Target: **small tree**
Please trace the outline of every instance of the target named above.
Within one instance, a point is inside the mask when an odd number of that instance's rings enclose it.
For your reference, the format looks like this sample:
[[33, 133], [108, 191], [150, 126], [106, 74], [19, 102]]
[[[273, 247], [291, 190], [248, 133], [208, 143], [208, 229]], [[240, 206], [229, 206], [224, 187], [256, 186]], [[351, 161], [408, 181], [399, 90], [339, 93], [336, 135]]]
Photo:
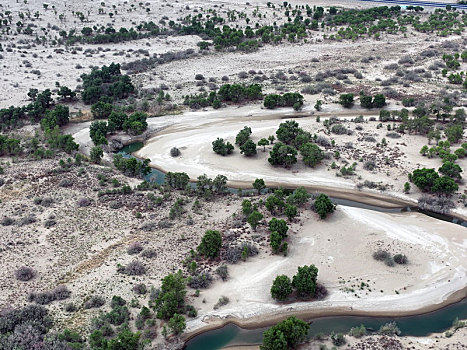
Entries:
[[282, 238], [288, 237], [287, 236], [288, 226], [285, 220], [281, 219], [273, 218], [268, 222], [269, 230], [272, 232], [278, 232]]
[[175, 313], [173, 317], [169, 319], [168, 325], [172, 332], [177, 335], [181, 333], [185, 330], [186, 326], [186, 322], [184, 317], [183, 316], [176, 313]]
[[292, 284], [294, 288], [296, 288], [298, 295], [304, 297], [313, 297], [315, 293], [316, 287], [316, 281], [318, 273], [318, 269], [313, 265], [308, 265], [310, 266], [304, 265], [306, 266], [298, 267], [298, 273], [293, 277]]
[[298, 211], [296, 206], [294, 205], [292, 205], [286, 204], [285, 209], [285, 214], [287, 217], [289, 221], [292, 221], [297, 215], [298, 217]]
[[277, 276], [273, 282], [270, 292], [271, 292], [271, 296], [275, 299], [281, 301], [286, 300], [292, 292], [293, 291], [292, 287], [292, 283], [289, 277], [285, 275], [279, 275], [281, 276]]
[[278, 350], [295, 349], [299, 343], [305, 340], [310, 326], [305, 322], [292, 316], [270, 328], [263, 333], [263, 342], [259, 350]]
[[410, 191], [411, 187], [409, 183], [410, 182], [405, 182], [404, 187], [404, 193], [408, 194]]
[[279, 165], [283, 166], [287, 168], [290, 167], [297, 162], [297, 150], [293, 147], [279, 142], [275, 144], [272, 150], [268, 159], [269, 163], [274, 166]]
[[102, 158], [104, 153], [103, 152], [102, 148], [99, 146], [95, 146], [91, 149], [90, 156], [91, 162], [95, 163], [96, 164], [100, 164]]
[[245, 217], [248, 217], [253, 211], [253, 207], [251, 201], [247, 200], [243, 200], [242, 205], [242, 212]]
[[269, 140], [265, 138], [263, 138], [258, 141], [258, 146], [263, 147], [263, 152], [265, 152], [265, 146], [268, 145], [269, 145]]
[[261, 220], [263, 219], [263, 214], [255, 210], [248, 216], [248, 217], [247, 221], [250, 225], [255, 232], [256, 230], [256, 228]]
[[257, 147], [255, 143], [250, 139], [249, 139], [243, 143], [240, 147], [241, 153], [248, 157], [255, 155], [257, 152], [256, 147]]
[[260, 194], [262, 190], [266, 188], [266, 187], [265, 183], [263, 179], [258, 179], [257, 177], [253, 183], [253, 188], [258, 191], [258, 194]]
[[319, 163], [324, 159], [324, 153], [316, 144], [310, 143], [304, 143], [300, 148], [300, 152], [302, 156], [303, 160], [303, 162], [307, 165], [311, 167], [313, 167]]
[[219, 252], [222, 245], [222, 236], [220, 232], [215, 230], [209, 230], [205, 232], [205, 233], [200, 244], [197, 248], [198, 252], [208, 258], [214, 258], [218, 256]]
[[217, 138], [216, 140], [212, 142], [213, 151], [218, 154], [224, 156], [232, 153], [234, 147], [230, 142], [226, 142], [221, 138]]
[[278, 252], [283, 240], [283, 238], [277, 231], [273, 231], [270, 235], [270, 244], [273, 252], [276, 253]]
[[332, 202], [328, 196], [322, 193], [320, 194], [319, 194], [315, 201], [314, 206], [315, 211], [317, 212], [321, 219], [326, 219], [327, 215], [334, 212], [336, 207], [334, 203]]
[[350, 93], [346, 94], [341, 94], [339, 98], [339, 103], [345, 108], [349, 108], [353, 106], [354, 102], [354, 94]]

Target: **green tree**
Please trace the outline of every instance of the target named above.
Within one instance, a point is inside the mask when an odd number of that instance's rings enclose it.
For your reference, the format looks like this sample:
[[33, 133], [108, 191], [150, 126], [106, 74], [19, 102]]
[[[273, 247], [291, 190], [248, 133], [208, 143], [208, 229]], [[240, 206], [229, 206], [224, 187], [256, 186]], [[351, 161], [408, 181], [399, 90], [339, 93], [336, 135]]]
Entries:
[[443, 163], [443, 164], [438, 170], [438, 172], [453, 179], [461, 179], [461, 177], [460, 173], [462, 172], [462, 168], [458, 165], [449, 161], [447, 161]]
[[258, 146], [263, 147], [263, 152], [265, 152], [265, 146], [268, 145], [269, 145], [269, 140], [265, 138], [263, 138], [258, 141]]
[[258, 225], [263, 218], [263, 214], [255, 210], [248, 216], [247, 221], [250, 225], [255, 232]]
[[244, 143], [248, 141], [250, 136], [252, 132], [250, 127], [244, 126], [244, 128], [237, 134], [235, 143], [240, 146], [242, 146]]
[[438, 178], [434, 180], [433, 185], [430, 190], [434, 193], [441, 195], [441, 194], [445, 195], [449, 195], [458, 190], [458, 186], [453, 179], [447, 176], [443, 176]]
[[292, 120], [280, 124], [278, 130], [276, 131], [277, 139], [282, 142], [286, 144], [291, 144], [295, 139], [298, 135], [301, 129], [300, 129], [299, 125], [296, 121]]
[[262, 190], [264, 190], [266, 187], [264, 180], [262, 179], [257, 178], [253, 183], [253, 188], [260, 194]]
[[183, 277], [181, 269], [177, 273], [168, 275], [163, 278], [160, 290], [155, 299], [150, 301], [150, 306], [157, 311], [156, 316], [160, 319], [168, 320], [174, 316], [174, 314], [181, 310], [184, 304], [184, 300], [186, 293], [186, 281]]
[[354, 94], [350, 93], [346, 94], [341, 94], [339, 98], [339, 103], [345, 108], [349, 108], [353, 106], [354, 102]]
[[168, 323], [169, 328], [171, 329], [173, 333], [177, 335], [181, 333], [185, 330], [186, 326], [186, 322], [184, 317], [183, 316], [176, 313], [170, 318], [170, 319]]
[[95, 146], [91, 149], [90, 156], [91, 162], [95, 163], [96, 164], [100, 164], [104, 153], [103, 152], [102, 148], [99, 146]]
[[270, 244], [272, 249], [274, 253], [276, 253], [278, 252], [283, 240], [283, 238], [277, 231], [273, 231], [270, 235]]
[[247, 200], [243, 200], [242, 205], [242, 212], [245, 217], [248, 217], [253, 211], [253, 207], [251, 201]]
[[94, 118], [97, 119], [104, 119], [109, 117], [112, 112], [114, 106], [110, 103], [105, 103], [101, 101], [99, 101], [91, 106], [91, 112]]
[[278, 142], [274, 146], [267, 161], [273, 166], [278, 165], [285, 166], [287, 169], [297, 162], [297, 150], [291, 146]]
[[404, 193], [408, 194], [410, 191], [411, 187], [409, 182], [405, 182], [404, 187]]
[[91, 139], [96, 146], [98, 146], [102, 144], [107, 144], [106, 136], [108, 131], [107, 124], [105, 121], [95, 121], [90, 124], [90, 128], [89, 130]]
[[133, 333], [127, 328], [122, 330], [122, 331], [118, 333], [117, 337], [105, 341], [105, 346], [103, 346], [102, 350], [135, 350], [139, 348], [140, 342], [140, 332]]
[[377, 108], [381, 108], [385, 106], [386, 104], [386, 100], [384, 95], [382, 94], [378, 94], [374, 96], [373, 101], [372, 103], [373, 107]]
[[305, 322], [292, 316], [270, 328], [263, 333], [263, 342], [259, 349], [264, 350], [282, 350], [295, 349], [299, 344], [305, 340], [310, 326]]
[[218, 256], [220, 249], [222, 245], [222, 236], [220, 232], [215, 230], [207, 230], [204, 235], [201, 242], [197, 248], [198, 252], [208, 258], [214, 258]]
[[147, 118], [147, 114], [143, 112], [136, 112], [132, 114], [124, 121], [123, 126], [123, 130], [132, 135], [139, 135], [143, 133], [147, 128], [148, 124], [146, 120]]
[[447, 138], [449, 142], [453, 143], [457, 143], [463, 136], [463, 129], [462, 125], [458, 124], [457, 124], [450, 126], [445, 129], [445, 133]]
[[283, 209], [285, 205], [284, 201], [277, 196], [275, 195], [270, 195], [266, 200], [265, 205], [268, 211], [269, 211], [273, 214]]
[[311, 197], [304, 187], [299, 187], [290, 195], [288, 196], [287, 201], [288, 203], [292, 205], [301, 206], [305, 204], [310, 198]]
[[270, 290], [272, 298], [273, 298], [280, 301], [286, 300], [292, 292], [293, 291], [292, 287], [292, 283], [289, 277], [285, 275], [278, 275], [274, 280], [272, 286]]
[[278, 232], [282, 238], [288, 237], [287, 236], [288, 226], [285, 220], [281, 219], [273, 218], [269, 221], [268, 226], [270, 231], [273, 232]]
[[322, 219], [326, 219], [327, 215], [334, 212], [336, 207], [335, 205], [326, 194], [320, 193], [315, 200], [314, 204], [314, 208], [320, 217]]
[[234, 147], [230, 142], [226, 142], [221, 138], [217, 138], [216, 140], [212, 142], [213, 150], [214, 152], [223, 156], [227, 155], [232, 153]]
[[409, 178], [420, 190], [425, 191], [430, 191], [432, 186], [433, 186], [435, 180], [439, 178], [439, 174], [433, 169], [421, 168], [423, 169], [417, 169], [413, 171]]
[[324, 159], [324, 153], [316, 144], [310, 143], [305, 143], [305, 144], [301, 146], [300, 150], [301, 156], [302, 154], [303, 162], [308, 166], [313, 167], [319, 163]]
[[313, 265], [298, 267], [298, 273], [293, 276], [292, 283], [293, 287], [297, 290], [298, 295], [304, 297], [313, 297], [315, 293], [316, 287], [316, 282], [318, 273], [318, 269]]
[[294, 205], [286, 204], [284, 212], [287, 217], [289, 221], [292, 221], [297, 215], [298, 217], [298, 211], [296, 206]]
[[255, 155], [257, 152], [256, 148], [257, 148], [256, 144], [250, 139], [247, 140], [247, 141], [243, 143], [240, 147], [241, 153], [248, 157]]
[[119, 130], [123, 130], [123, 126], [128, 117], [125, 113], [121, 112], [112, 111], [108, 118], [108, 130], [112, 132], [115, 131]]

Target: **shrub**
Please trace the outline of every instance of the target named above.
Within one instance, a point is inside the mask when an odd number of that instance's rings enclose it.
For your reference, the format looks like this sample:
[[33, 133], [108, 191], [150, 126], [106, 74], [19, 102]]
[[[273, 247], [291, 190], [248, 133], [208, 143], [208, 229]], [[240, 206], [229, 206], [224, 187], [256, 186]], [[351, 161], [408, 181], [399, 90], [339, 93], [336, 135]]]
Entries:
[[96, 296], [93, 296], [86, 301], [83, 306], [85, 309], [98, 308], [99, 308], [105, 304], [105, 300], [103, 297], [95, 295]]
[[318, 269], [313, 265], [305, 265], [301, 267], [299, 265], [297, 274], [293, 276], [292, 283], [293, 286], [296, 290], [298, 295], [302, 297], [312, 297], [315, 295], [316, 285], [316, 281], [318, 273]]
[[127, 252], [130, 255], [134, 255], [140, 253], [143, 249], [143, 248], [142, 244], [138, 242], [134, 242], [128, 247]]
[[390, 132], [386, 134], [386, 138], [387, 137], [395, 139], [399, 138], [402, 136], [399, 133], [395, 132]]
[[398, 335], [401, 333], [400, 330], [395, 322], [390, 322], [381, 326], [379, 330], [378, 329], [378, 334], [383, 335], [391, 336], [394, 335]]
[[332, 332], [330, 337], [333, 345], [337, 346], [341, 346], [345, 344], [346, 342], [344, 335], [341, 333], [336, 333]]
[[141, 254], [142, 257], [149, 259], [153, 258], [157, 256], [157, 253], [155, 249], [151, 248], [148, 248], [144, 250], [143, 251]]
[[36, 276], [36, 274], [35, 270], [31, 268], [26, 266], [23, 266], [16, 270], [15, 275], [16, 279], [22, 281], [28, 281], [32, 279]]
[[222, 236], [220, 232], [215, 230], [208, 230], [203, 237], [201, 242], [197, 248], [198, 252], [208, 258], [214, 258], [218, 256], [222, 243]]
[[332, 202], [328, 196], [322, 193], [317, 196], [317, 197], [314, 202], [313, 206], [313, 210], [318, 213], [321, 219], [325, 219], [326, 218], [328, 214], [332, 213], [335, 211], [336, 205]]
[[373, 258], [378, 261], [383, 261], [389, 258], [391, 258], [391, 256], [388, 252], [381, 249], [378, 249], [377, 251], [373, 253]]
[[326, 287], [323, 285], [319, 283], [316, 284], [315, 293], [315, 298], [319, 299], [323, 299], [328, 295], [328, 291]]
[[216, 273], [221, 277], [223, 281], [226, 281], [228, 278], [228, 268], [225, 264], [220, 266], [216, 269]]
[[347, 129], [344, 125], [340, 124], [336, 124], [331, 127], [331, 132], [338, 135], [342, 135], [347, 134]]
[[215, 310], [222, 306], [223, 306], [229, 303], [230, 302], [229, 298], [225, 296], [221, 296], [218, 301], [214, 306], [214, 308]]
[[402, 254], [395, 254], [393, 260], [398, 264], [407, 264], [408, 262], [408, 257]]
[[67, 287], [62, 285], [52, 290], [47, 291], [38, 293], [30, 293], [28, 297], [29, 301], [33, 301], [37, 303], [37, 304], [44, 305], [48, 304], [56, 300], [62, 300], [66, 299], [70, 296], [71, 292], [66, 288]]
[[181, 154], [180, 150], [176, 147], [173, 147], [170, 151], [170, 155], [173, 157], [177, 157]]
[[211, 285], [212, 281], [212, 276], [208, 273], [202, 273], [189, 277], [187, 285], [194, 289], [203, 289], [207, 288]]
[[373, 171], [376, 167], [376, 165], [374, 161], [370, 160], [366, 161], [365, 160], [363, 167], [366, 170]]
[[137, 294], [139, 295], [143, 295], [147, 293], [148, 291], [146, 285], [143, 283], [138, 283], [133, 287], [133, 291]]
[[129, 264], [125, 266], [124, 271], [125, 274], [132, 276], [139, 275], [137, 276], [142, 275], [146, 273], [146, 267], [140, 262], [136, 260], [129, 263]]
[[91, 200], [87, 198], [83, 197], [82, 197], [78, 199], [77, 204], [78, 207], [85, 207], [90, 205], [91, 204]]
[[266, 330], [263, 334], [263, 342], [259, 349], [265, 350], [270, 349], [295, 349], [301, 342], [305, 340], [309, 329], [309, 324], [293, 316], [292, 316], [287, 319]]
[[390, 267], [392, 267], [396, 264], [395, 263], [392, 257], [390, 256], [384, 259], [385, 266], [386, 265]]

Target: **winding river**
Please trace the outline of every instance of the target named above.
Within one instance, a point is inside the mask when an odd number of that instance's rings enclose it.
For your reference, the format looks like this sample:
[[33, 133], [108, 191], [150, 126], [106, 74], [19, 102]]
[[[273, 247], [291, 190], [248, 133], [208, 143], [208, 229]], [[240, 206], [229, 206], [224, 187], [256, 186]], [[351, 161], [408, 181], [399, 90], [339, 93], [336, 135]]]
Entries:
[[[322, 317], [309, 320], [312, 324], [309, 333], [310, 337], [319, 333], [329, 334], [333, 331], [346, 333], [353, 327], [363, 324], [371, 331], [377, 330], [384, 324], [392, 321], [396, 322], [401, 331], [401, 335], [412, 336], [424, 336], [434, 333], [442, 332], [448, 329], [456, 318], [467, 319], [467, 297], [461, 301], [433, 312], [414, 316], [400, 317], [343, 316]], [[229, 323], [222, 327], [201, 333], [188, 340], [185, 345], [185, 350], [212, 350], [221, 349], [227, 346], [242, 345], [253, 345], [262, 343], [262, 334], [267, 327], [248, 329], [242, 328], [233, 323]], [[416, 207], [392, 208], [385, 208], [346, 199], [332, 198], [338, 205], [354, 207], [383, 212], [395, 213], [411, 211], [417, 211], [434, 218], [467, 227], [467, 222], [450, 216], [421, 210]], [[159, 170], [153, 169], [144, 179], [160, 184], [164, 182], [165, 174]], [[143, 143], [134, 143], [124, 147], [120, 152], [128, 156], [142, 147]], [[238, 192], [236, 188], [229, 188], [229, 192]]]

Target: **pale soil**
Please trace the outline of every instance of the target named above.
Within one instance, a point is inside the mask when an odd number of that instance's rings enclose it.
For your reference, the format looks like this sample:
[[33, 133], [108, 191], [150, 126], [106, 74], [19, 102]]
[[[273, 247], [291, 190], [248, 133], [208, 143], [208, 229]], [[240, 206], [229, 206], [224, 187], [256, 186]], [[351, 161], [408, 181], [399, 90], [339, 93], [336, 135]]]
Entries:
[[[394, 214], [380, 213], [362, 209], [339, 206], [336, 212], [325, 221], [318, 220], [315, 214], [305, 211], [301, 216], [299, 225], [292, 225], [289, 235], [289, 255], [285, 257], [279, 255], [263, 254], [246, 262], [229, 267], [230, 279], [225, 282], [218, 282], [211, 288], [202, 292], [195, 305], [200, 308], [200, 318], [188, 322], [188, 333], [221, 320], [235, 320], [241, 323], [255, 319], [270, 320], [290, 314], [299, 314], [305, 317], [328, 314], [367, 312], [377, 314], [389, 314], [412, 313], [417, 310], [443, 303], [450, 295], [459, 290], [465, 295], [466, 278], [465, 253], [467, 242], [464, 237], [465, 230], [456, 225], [438, 221], [418, 213]], [[319, 268], [318, 281], [328, 288], [329, 296], [322, 301], [300, 302], [280, 304], [271, 299], [269, 290], [275, 277], [283, 273], [292, 277], [298, 266], [314, 264]], [[393, 254], [402, 253], [409, 257], [409, 264], [390, 267], [373, 259], [371, 254], [379, 248], [387, 250]], [[227, 296], [231, 302], [225, 306], [213, 311], [213, 306], [221, 296]], [[368, 283], [369, 287], [360, 288], [361, 282]], [[261, 229], [258, 234], [263, 235], [268, 234]]]
[[[288, 186], [318, 186], [345, 189], [357, 189], [356, 185], [367, 180], [389, 186], [382, 194], [395, 196], [410, 201], [418, 198], [421, 194], [414, 185], [409, 196], [402, 192], [408, 173], [419, 167], [438, 168], [442, 165], [440, 159], [423, 157], [418, 152], [427, 142], [425, 137], [407, 134], [398, 139], [386, 138], [387, 131], [386, 127], [376, 129], [377, 122], [354, 123], [349, 121], [350, 117], [341, 118], [342, 123], [348, 128], [354, 131], [353, 135], [327, 135], [322, 123], [327, 116], [339, 113], [317, 112], [312, 116], [295, 119], [306, 131], [337, 141], [335, 146], [325, 150], [333, 153], [338, 150], [340, 154], [340, 159], [326, 160], [315, 168], [306, 167], [300, 160], [290, 169], [270, 166], [267, 160], [272, 146], [267, 146], [265, 153], [259, 146], [257, 155], [249, 158], [243, 156], [237, 147], [233, 154], [225, 157], [215, 154], [212, 150], [212, 141], [219, 137], [234, 143], [236, 134], [246, 125], [252, 128], [252, 140], [256, 143], [259, 139], [275, 134], [279, 124], [284, 121], [283, 116], [293, 116], [294, 112], [290, 110], [279, 112], [264, 112], [256, 106], [249, 108], [233, 109], [200, 113], [189, 113], [183, 117], [150, 119], [151, 127], [169, 126], [148, 141], [144, 147], [136, 153], [139, 157], [151, 159], [151, 165], [166, 171], [186, 172], [193, 180], [204, 173], [211, 177], [220, 173], [225, 175], [232, 182], [250, 184], [257, 178], [263, 178], [266, 183]], [[338, 169], [331, 169], [330, 165], [334, 161], [339, 167], [357, 162], [356, 175], [345, 178], [337, 176]], [[367, 136], [373, 136], [379, 143], [384, 136], [389, 144], [385, 147], [376, 147], [376, 143], [364, 141]], [[349, 112], [353, 118], [364, 112], [366, 121], [373, 114], [356, 108]], [[362, 165], [369, 160], [373, 160], [378, 168], [372, 171], [365, 170]], [[171, 147], [178, 147], [183, 154], [175, 159], [169, 155]], [[463, 159], [457, 162], [464, 169], [467, 165], [467, 160]], [[465, 192], [465, 187], [461, 184], [459, 192]], [[321, 122], [316, 122], [316, 116], [321, 116]], [[359, 125], [364, 128], [360, 131], [354, 128]], [[352, 149], [345, 145], [352, 142]], [[74, 137], [79, 138], [78, 132]]]

